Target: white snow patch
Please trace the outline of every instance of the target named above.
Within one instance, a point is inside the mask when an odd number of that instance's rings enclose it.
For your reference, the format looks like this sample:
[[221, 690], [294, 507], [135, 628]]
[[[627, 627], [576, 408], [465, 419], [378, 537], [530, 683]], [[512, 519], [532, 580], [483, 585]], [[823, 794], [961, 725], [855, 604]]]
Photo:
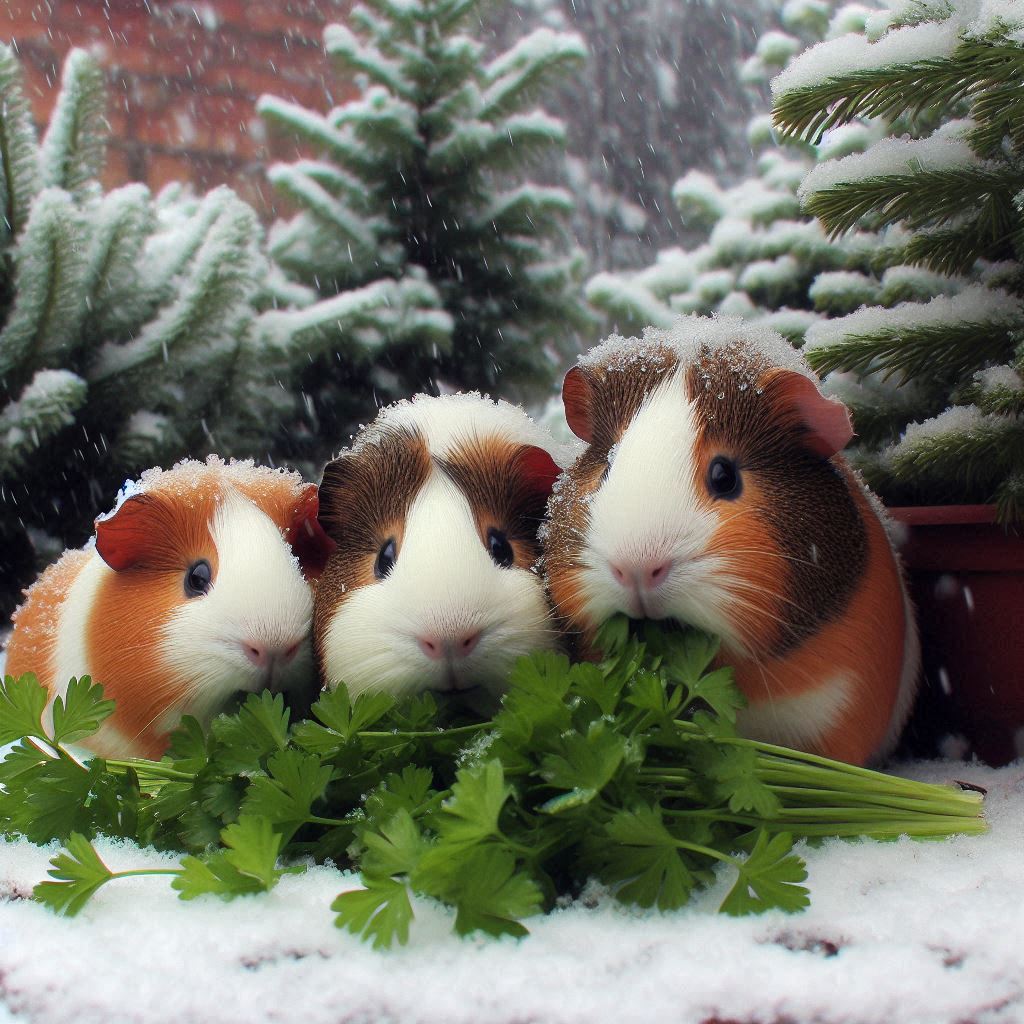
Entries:
[[796, 57], [771, 83], [772, 95], [776, 101], [788, 93], [856, 71], [865, 71], [912, 63], [923, 60], [939, 59], [950, 56], [959, 41], [960, 27], [955, 21], [937, 23], [929, 22], [891, 31], [876, 42], [870, 42], [863, 35], [852, 33], [817, 44]]
[[[357, 881], [326, 866], [284, 878], [272, 893], [226, 902], [210, 896], [186, 904], [176, 899], [164, 878], [132, 877], [109, 884], [76, 919], [59, 918], [25, 897], [44, 876], [54, 852], [19, 841], [0, 845], [0, 970], [9, 1020], [55, 1024], [100, 1024], [127, 1019], [142, 1024], [241, 1024], [288, 1019], [324, 1024], [341, 1019], [416, 1024], [469, 1024], [523, 1020], [568, 1024], [790, 1019], [825, 1024], [949, 1024], [965, 1020], [1014, 1021], [1024, 1016], [1024, 991], [1018, 955], [1024, 943], [1024, 916], [1014, 895], [1024, 884], [1020, 839], [1024, 794], [1021, 763], [1000, 770], [947, 762], [906, 766], [905, 773], [935, 781], [963, 779], [986, 787], [990, 834], [938, 842], [830, 842], [800, 852], [807, 860], [812, 903], [805, 912], [733, 919], [713, 912], [733, 879], [724, 871], [715, 886], [681, 911], [664, 914], [623, 909], [595, 889], [593, 906], [575, 904], [529, 923], [531, 934], [521, 941], [452, 937], [448, 913], [419, 901], [409, 947], [380, 954], [333, 925], [330, 901]], [[122, 843], [100, 841], [99, 852], [116, 869], [171, 866], [171, 858]]]
[[693, 361], [704, 346], [714, 351], [725, 349], [740, 341], [754, 348], [772, 365], [797, 371], [814, 380], [819, 380], [802, 357], [780, 334], [759, 322], [747, 322], [737, 317], [717, 316], [705, 317], [692, 315], [678, 317], [669, 329], [647, 327], [640, 338], [613, 335], [580, 357], [579, 364], [585, 366], [602, 366], [619, 371], [654, 356], [658, 348], [668, 348], [675, 352], [681, 364], [686, 365]]
[[921, 171], [938, 171], [971, 166], [983, 166], [963, 136], [975, 125], [972, 121], [964, 119], [950, 122], [925, 139], [897, 138], [885, 138], [875, 143], [862, 153], [854, 153], [837, 160], [829, 160], [819, 164], [810, 171], [797, 192], [803, 202], [812, 194], [832, 187], [840, 183], [855, 182], [882, 176], [915, 174]]
[[877, 332], [928, 326], [954, 325], [962, 323], [994, 324], [1014, 321], [1019, 315], [1019, 301], [1008, 293], [980, 286], [972, 286], [953, 296], [939, 296], [926, 303], [905, 302], [889, 309], [875, 306], [859, 310], [846, 316], [817, 322], [807, 331], [807, 347], [811, 349], [827, 346], [848, 337], [872, 335]]

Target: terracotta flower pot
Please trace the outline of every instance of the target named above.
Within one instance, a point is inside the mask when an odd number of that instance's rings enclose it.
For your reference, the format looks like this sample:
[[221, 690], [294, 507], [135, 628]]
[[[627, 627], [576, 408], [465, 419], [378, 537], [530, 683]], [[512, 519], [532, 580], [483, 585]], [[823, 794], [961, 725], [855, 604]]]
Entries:
[[924, 754], [923, 739], [946, 733], [964, 736], [973, 752], [992, 765], [1004, 764], [1024, 753], [1024, 535], [995, 522], [995, 507], [990, 505], [892, 508], [891, 517], [907, 529], [901, 552], [908, 569], [921, 632], [924, 675], [918, 704], [908, 729], [911, 745]]

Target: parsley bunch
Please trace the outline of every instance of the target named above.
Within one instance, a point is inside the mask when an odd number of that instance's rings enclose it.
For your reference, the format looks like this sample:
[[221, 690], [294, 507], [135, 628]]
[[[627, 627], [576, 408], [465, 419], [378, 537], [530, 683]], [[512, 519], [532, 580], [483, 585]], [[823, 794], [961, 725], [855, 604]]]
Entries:
[[[526, 934], [522, 920], [578, 893], [588, 879], [597, 879], [625, 903], [666, 910], [680, 907], [721, 868], [734, 880], [720, 908], [730, 915], [807, 906], [806, 868], [792, 849], [794, 839], [828, 836], [927, 837], [984, 832], [979, 795], [897, 778], [737, 736], [733, 723], [742, 699], [727, 668], [712, 669], [718, 642], [696, 631], [629, 630], [627, 620], [612, 620], [600, 638], [605, 661], [573, 665], [561, 654], [537, 654], [518, 662], [499, 713], [489, 721], [448, 725], [430, 693], [400, 704], [382, 693], [351, 699], [343, 685], [319, 697], [310, 720], [291, 723], [281, 696], [251, 695], [235, 714], [216, 718], [207, 734], [186, 718], [162, 761], [80, 759], [67, 747], [95, 732], [114, 707], [88, 679], [75, 680], [54, 706], [51, 730], [41, 724], [47, 693], [31, 676], [6, 679], [0, 690], [0, 744], [16, 744], [0, 766], [0, 833], [66, 844], [34, 896], [62, 913], [76, 913], [103, 884], [123, 875], [167, 874], [183, 900], [211, 892], [227, 897], [270, 889], [284, 873], [327, 860], [359, 870], [363, 887], [344, 892], [332, 904], [338, 924], [382, 946], [407, 941], [416, 895], [452, 906], [458, 933]], [[176, 868], [112, 873], [89, 841], [98, 834], [127, 837], [142, 845], [186, 853]]]

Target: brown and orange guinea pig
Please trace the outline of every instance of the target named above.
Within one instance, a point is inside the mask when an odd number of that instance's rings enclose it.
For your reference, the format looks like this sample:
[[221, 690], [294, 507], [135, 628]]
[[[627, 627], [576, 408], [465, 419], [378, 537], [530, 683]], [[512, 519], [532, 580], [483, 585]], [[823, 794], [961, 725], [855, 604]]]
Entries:
[[160, 757], [167, 747], [167, 735], [185, 714], [207, 723], [236, 691], [287, 690], [314, 682], [309, 639], [313, 604], [311, 585], [331, 546], [317, 522], [317, 489], [294, 473], [209, 457], [206, 462], [184, 461], [167, 471], [152, 469], [124, 488], [113, 511], [97, 520], [95, 539], [82, 549], [67, 551], [26, 593], [26, 600], [15, 614], [5, 671], [15, 676], [33, 671], [54, 697], [65, 693], [70, 678], [89, 674], [116, 703], [115, 713], [84, 745], [107, 757]]
[[506, 686], [509, 671], [519, 655], [554, 647], [559, 640], [536, 565], [540, 552], [538, 533], [553, 482], [572, 456], [519, 407], [471, 393], [439, 397], [420, 395], [384, 409], [325, 470], [320, 490], [322, 524], [337, 546], [318, 581], [314, 615], [314, 649], [323, 684], [329, 687], [344, 682], [353, 693], [380, 691], [400, 695], [429, 690], [442, 692], [483, 713], [491, 709]]
[[564, 477], [551, 500], [544, 558], [549, 591], [567, 632], [577, 638], [582, 653], [591, 655], [595, 628], [617, 612], [638, 619], [676, 619], [721, 637], [720, 663], [731, 665], [748, 705], [737, 717], [740, 734], [855, 763], [877, 760], [892, 749], [909, 709], [919, 673], [919, 647], [913, 613], [882, 509], [839, 453], [853, 435], [846, 407], [822, 395], [819, 382], [800, 355], [774, 331], [733, 318], [682, 317], [668, 330], [647, 329], [641, 339], [613, 337], [580, 359], [564, 378], [563, 398], [568, 425], [589, 446]]

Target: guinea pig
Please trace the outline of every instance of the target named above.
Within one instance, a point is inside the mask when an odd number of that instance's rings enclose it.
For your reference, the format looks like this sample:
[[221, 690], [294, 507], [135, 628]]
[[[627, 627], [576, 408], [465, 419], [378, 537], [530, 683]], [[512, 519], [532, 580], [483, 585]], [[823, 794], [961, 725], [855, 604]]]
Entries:
[[581, 358], [563, 380], [563, 399], [568, 425], [589, 446], [567, 472], [551, 500], [543, 561], [550, 594], [565, 631], [592, 657], [595, 628], [616, 612], [638, 619], [673, 619], [720, 636], [719, 664], [731, 665], [748, 706], [737, 714], [740, 734], [861, 765], [885, 755], [895, 745], [918, 682], [919, 650], [915, 620], [883, 510], [839, 453], [853, 434], [846, 406], [821, 394], [820, 383], [800, 354], [773, 331], [732, 318], [681, 317], [669, 330], [647, 329], [641, 339], [613, 337]]
[[192, 715], [205, 725], [235, 691], [286, 690], [314, 682], [310, 638], [313, 602], [310, 582], [323, 566], [330, 544], [317, 522], [317, 487], [303, 483], [298, 474], [210, 456], [205, 463], [184, 460], [170, 470], [150, 469], [123, 489], [112, 512], [97, 519], [95, 537], [82, 549], [66, 551], [25, 594], [8, 647], [7, 673], [34, 672], [53, 698], [65, 694], [70, 677], [90, 675], [117, 704], [114, 713], [84, 745], [105, 757], [162, 756], [170, 733], [183, 715]]
[[420, 395], [382, 410], [376, 420], [357, 435], [351, 447], [326, 466], [320, 488], [320, 519], [335, 547], [318, 581], [313, 620], [314, 655], [325, 687], [344, 682], [353, 693], [383, 691], [401, 696], [429, 689], [444, 692], [479, 712], [490, 710], [505, 687], [511, 665], [520, 655], [557, 646], [557, 635], [536, 563], [539, 557], [538, 531], [553, 483], [571, 456], [518, 407], [473, 393], [435, 397]]

